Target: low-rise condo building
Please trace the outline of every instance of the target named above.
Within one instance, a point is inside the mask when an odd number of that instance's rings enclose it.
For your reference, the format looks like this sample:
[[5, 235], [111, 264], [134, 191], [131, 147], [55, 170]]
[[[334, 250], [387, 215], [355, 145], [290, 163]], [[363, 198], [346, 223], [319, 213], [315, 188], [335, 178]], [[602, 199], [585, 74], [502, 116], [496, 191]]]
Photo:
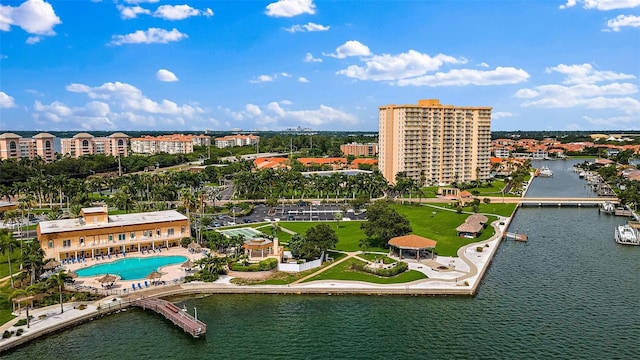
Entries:
[[404, 171], [409, 178], [431, 185], [489, 179], [490, 173], [491, 107], [479, 107], [444, 105], [434, 99], [419, 100], [418, 104], [404, 105], [388, 105], [379, 107], [379, 169], [389, 182], [395, 183], [396, 174]]
[[194, 145], [202, 145], [202, 146], [210, 144], [210, 137], [203, 135], [195, 135], [173, 134], [172, 135], [150, 136], [145, 136], [131, 139], [131, 150], [133, 153], [150, 154], [164, 153], [173, 154], [186, 154], [194, 152]]
[[63, 155], [67, 154], [74, 158], [78, 158], [85, 155], [103, 154], [110, 155], [115, 157], [120, 156], [128, 156], [128, 147], [127, 147], [129, 136], [123, 133], [117, 132], [105, 137], [95, 137], [88, 133], [78, 133], [71, 138], [61, 139], [61, 152]]
[[355, 156], [364, 156], [369, 157], [377, 155], [378, 151], [378, 144], [374, 143], [369, 143], [365, 144], [355, 143], [344, 144], [340, 146], [341, 152], [346, 156], [352, 155]]
[[245, 135], [238, 134], [234, 135], [230, 135], [222, 137], [215, 138], [215, 146], [218, 148], [224, 148], [238, 146], [254, 145], [258, 144], [260, 140], [260, 136], [250, 135]]
[[46, 162], [51, 162], [55, 159], [54, 142], [55, 136], [48, 133], [40, 133], [30, 138], [25, 138], [13, 133], [4, 133], [0, 135], [0, 159], [4, 160], [11, 159], [32, 159], [39, 157]]
[[160, 247], [166, 248], [179, 245], [182, 237], [190, 237], [190, 227], [188, 218], [180, 213], [174, 210], [117, 215], [108, 215], [107, 206], [83, 208], [79, 218], [73, 219], [66, 219], [40, 222], [37, 227], [37, 236], [46, 258], [53, 258], [58, 260], [84, 258], [92, 258], [153, 249]]

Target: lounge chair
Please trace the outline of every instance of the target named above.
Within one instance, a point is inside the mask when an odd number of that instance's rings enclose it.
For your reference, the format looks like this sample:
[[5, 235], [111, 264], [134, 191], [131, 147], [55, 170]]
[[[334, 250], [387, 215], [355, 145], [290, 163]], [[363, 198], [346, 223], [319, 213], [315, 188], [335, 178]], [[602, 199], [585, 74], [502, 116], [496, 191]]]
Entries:
[[139, 290], [142, 290], [142, 287], [140, 283], [138, 283], [137, 286]]
[[131, 286], [133, 291], [137, 290], [136, 289], [135, 283], [134, 285], [132, 282]]
[[146, 281], [144, 281], [144, 284], [147, 289], [149, 286], [148, 282]]
[[108, 259], [111, 259], [111, 254], [107, 254]]
[[124, 252], [122, 253], [123, 257], [126, 257], [126, 253]]
[[157, 249], [160, 254], [161, 252], [161, 248], [159, 248]]

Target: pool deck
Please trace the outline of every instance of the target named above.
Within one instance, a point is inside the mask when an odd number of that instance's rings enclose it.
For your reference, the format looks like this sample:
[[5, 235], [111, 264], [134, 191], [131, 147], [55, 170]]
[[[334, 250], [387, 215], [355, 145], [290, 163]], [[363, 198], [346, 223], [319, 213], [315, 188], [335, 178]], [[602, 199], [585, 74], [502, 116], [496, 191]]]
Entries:
[[[75, 279], [75, 286], [85, 291], [95, 289], [95, 290], [108, 295], [127, 295], [134, 292], [132, 285], [142, 284], [143, 290], [146, 288], [144, 284], [146, 280], [150, 288], [155, 286], [151, 284], [151, 280], [144, 279], [134, 280], [117, 280], [112, 287], [108, 289], [104, 289], [101, 283], [97, 281], [102, 275], [94, 277], [79, 277]], [[183, 256], [194, 262], [202, 257], [203, 253], [191, 253], [188, 249], [177, 246], [164, 251], [163, 249], [161, 253], [128, 253], [127, 258], [140, 258], [164, 256]], [[164, 275], [158, 281], [163, 281], [167, 284], [174, 284], [181, 281], [188, 274], [182, 266], [183, 261], [177, 264], [163, 266], [157, 270]], [[116, 257], [112, 256], [111, 259], [99, 260], [87, 260], [86, 262], [67, 265], [63, 267], [68, 271], [74, 271], [95, 265], [108, 263], [123, 259], [125, 257]]]

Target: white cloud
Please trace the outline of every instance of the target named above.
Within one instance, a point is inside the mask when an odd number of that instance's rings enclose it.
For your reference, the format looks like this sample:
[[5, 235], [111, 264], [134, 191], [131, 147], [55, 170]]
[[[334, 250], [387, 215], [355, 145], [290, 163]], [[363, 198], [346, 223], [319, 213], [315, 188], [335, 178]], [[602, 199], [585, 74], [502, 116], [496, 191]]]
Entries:
[[31, 36], [27, 38], [26, 43], [30, 45], [39, 43], [42, 39], [40, 36]]
[[569, 84], [588, 84], [606, 81], [632, 79], [636, 76], [628, 74], [618, 73], [610, 71], [602, 71], [594, 70], [590, 64], [570, 65], [560, 64], [557, 66], [545, 69], [547, 73], [557, 72], [568, 77], [562, 83]]
[[36, 101], [34, 107], [36, 120], [42, 122], [74, 123], [73, 127], [78, 127], [89, 130], [94, 129], [120, 129], [132, 126], [143, 127], [147, 129], [160, 125], [173, 129], [179, 126], [184, 126], [188, 122], [192, 125], [208, 122], [207, 118], [203, 117], [204, 109], [194, 105], [179, 105], [172, 101], [165, 99], [158, 101], [151, 100], [133, 85], [118, 82], [114, 82], [95, 87], [82, 84], [69, 84], [66, 88], [69, 92], [84, 93], [89, 97], [90, 101], [81, 106], [70, 106], [58, 101], [46, 104]]
[[324, 61], [320, 58], [314, 58], [312, 54], [310, 53], [306, 53], [306, 55], [304, 59], [305, 62], [321, 62]]
[[112, 38], [111, 44], [115, 45], [130, 44], [137, 44], [142, 43], [146, 44], [157, 43], [167, 43], [181, 40], [188, 37], [186, 34], [182, 33], [175, 28], [170, 31], [158, 28], [150, 28], [144, 32], [142, 29], [126, 35], [114, 35]]
[[28, 0], [16, 7], [0, 5], [0, 30], [9, 32], [11, 25], [18, 26], [28, 33], [39, 35], [46, 35], [51, 36], [56, 34], [53, 30], [54, 25], [61, 24], [61, 21], [50, 4], [42, 0]]
[[621, 9], [634, 8], [640, 6], [640, 0], [567, 0], [566, 4], [560, 6], [561, 9], [564, 9], [572, 7], [579, 3], [582, 3], [585, 9], [595, 9], [603, 11], [613, 10], [617, 9]]
[[136, 18], [139, 14], [143, 14], [150, 15], [151, 11], [147, 9], [145, 9], [139, 6], [135, 6], [129, 7], [130, 6], [117, 5], [117, 9], [120, 11], [120, 15], [122, 19], [132, 19]]
[[311, 81], [309, 80], [305, 77], [299, 77], [298, 80], [298, 82], [304, 83], [308, 83]]
[[594, 118], [587, 116], [583, 116], [584, 120], [593, 125], [597, 125], [599, 129], [614, 129], [618, 130], [623, 129], [639, 129], [640, 127], [637, 117], [633, 116], [616, 116], [605, 118]]
[[631, 27], [635, 28], [640, 27], [640, 16], [630, 15], [620, 15], [615, 18], [607, 21], [607, 27], [613, 31], [618, 32], [623, 27]]
[[179, 80], [176, 75], [172, 72], [168, 70], [164, 69], [159, 69], [156, 74], [158, 80], [165, 82], [175, 82]]
[[330, 28], [330, 26], [325, 26], [321, 25], [310, 22], [308, 24], [304, 25], [294, 25], [288, 28], [285, 28], [285, 30], [292, 33], [299, 32], [313, 32], [328, 31]]
[[510, 112], [492, 112], [491, 117], [494, 119], [506, 118], [515, 116], [514, 115], [514, 114]]
[[250, 80], [250, 83], [255, 83], [270, 82], [274, 81], [274, 80], [277, 75], [273, 76], [263, 74], [259, 76], [255, 79]]
[[323, 55], [342, 59], [347, 57], [356, 56], [367, 56], [371, 54], [369, 48], [365, 45], [355, 40], [349, 40], [343, 44], [338, 47], [335, 54], [325, 54]]
[[484, 62], [478, 64], [479, 67], [488, 68], [490, 67], [488, 63]]
[[15, 107], [15, 102], [13, 97], [8, 95], [4, 92], [0, 91], [0, 108], [10, 108]]
[[250, 83], [257, 83], [272, 82], [279, 78], [290, 78], [294, 75], [292, 75], [286, 72], [282, 72], [270, 75], [264, 74], [260, 75], [253, 79], [249, 80]]
[[246, 104], [245, 107], [246, 112], [250, 114], [252, 116], [258, 116], [262, 114], [262, 112], [259, 107], [259, 106], [252, 104]]
[[161, 5], [157, 9], [152, 16], [157, 17], [167, 20], [181, 20], [185, 19], [189, 17], [198, 16], [204, 16], [208, 17], [213, 16], [213, 11], [208, 8], [205, 10], [200, 10], [193, 8], [188, 5]]
[[459, 69], [455, 69], [448, 72], [441, 72], [431, 75], [426, 75], [414, 78], [400, 79], [395, 83], [400, 86], [428, 86], [432, 87], [441, 86], [464, 86], [469, 85], [484, 86], [499, 85], [514, 84], [526, 81], [530, 75], [524, 70], [511, 67], [498, 67], [493, 70]]
[[414, 50], [409, 51], [395, 56], [387, 54], [373, 56], [364, 60], [365, 66], [352, 65], [347, 68], [336, 72], [348, 77], [363, 80], [386, 81], [393, 81], [418, 76], [425, 75], [427, 72], [437, 70], [445, 63], [458, 64], [462, 64], [466, 63], [466, 59], [457, 59], [448, 55], [439, 54], [434, 57], [420, 53]]
[[[636, 76], [609, 71], [595, 71], [589, 64], [573, 65], [560, 65], [547, 69], [547, 73], [557, 72], [567, 76], [560, 84], [551, 84], [536, 86], [530, 89], [521, 89], [515, 93], [515, 97], [527, 100], [520, 105], [526, 107], [555, 108], [565, 108], [582, 107], [586, 109], [601, 109], [618, 110], [630, 115], [640, 116], [640, 101], [630, 96], [638, 93], [638, 85], [633, 83], [610, 82], [614, 80], [632, 79]], [[600, 86], [599, 82], [608, 82]]]
[[312, 0], [279, 0], [266, 6], [265, 14], [272, 17], [292, 17], [303, 14], [315, 14], [315, 5]]

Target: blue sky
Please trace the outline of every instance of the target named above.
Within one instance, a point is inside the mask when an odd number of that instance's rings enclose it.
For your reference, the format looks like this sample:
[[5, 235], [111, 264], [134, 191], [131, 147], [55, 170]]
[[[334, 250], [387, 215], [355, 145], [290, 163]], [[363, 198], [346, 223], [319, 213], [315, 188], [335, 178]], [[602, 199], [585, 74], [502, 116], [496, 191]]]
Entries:
[[278, 1], [118, 0], [86, 1], [0, 0], [0, 130], [166, 130], [187, 131], [244, 129], [277, 130], [300, 126], [316, 130], [377, 131], [378, 105], [416, 103], [418, 99], [437, 98], [444, 104], [493, 107], [492, 130], [640, 130], [640, 0], [450, 1], [358, 1], [282, 0]]

